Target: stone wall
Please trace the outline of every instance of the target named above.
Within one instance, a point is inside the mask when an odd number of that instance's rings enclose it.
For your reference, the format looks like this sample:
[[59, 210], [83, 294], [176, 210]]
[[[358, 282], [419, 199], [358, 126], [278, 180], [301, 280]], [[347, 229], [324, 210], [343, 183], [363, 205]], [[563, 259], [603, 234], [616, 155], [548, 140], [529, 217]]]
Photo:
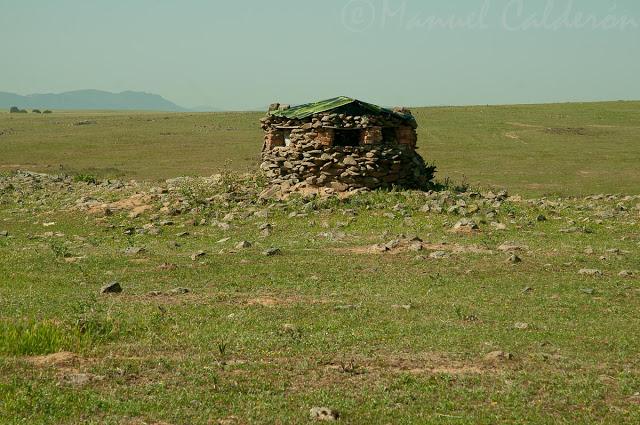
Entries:
[[343, 191], [362, 188], [373, 189], [395, 185], [414, 188], [425, 188], [433, 177], [434, 168], [426, 166], [422, 158], [412, 149], [405, 145], [372, 145], [337, 147], [326, 147], [316, 140], [283, 147], [276, 147], [263, 153], [263, 161], [260, 168], [274, 185], [292, 186], [302, 183], [318, 187], [330, 187], [338, 191]]

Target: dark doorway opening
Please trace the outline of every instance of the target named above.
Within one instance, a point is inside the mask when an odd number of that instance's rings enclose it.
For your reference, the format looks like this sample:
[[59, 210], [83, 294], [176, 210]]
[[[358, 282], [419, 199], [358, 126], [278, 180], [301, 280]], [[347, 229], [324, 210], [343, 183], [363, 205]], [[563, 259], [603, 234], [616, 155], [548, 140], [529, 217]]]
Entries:
[[382, 129], [383, 143], [386, 144], [396, 144], [397, 142], [396, 128], [390, 127], [386, 127]]
[[335, 130], [334, 141], [334, 146], [358, 146], [360, 143], [360, 139], [361, 131], [356, 129], [350, 130], [344, 130]]

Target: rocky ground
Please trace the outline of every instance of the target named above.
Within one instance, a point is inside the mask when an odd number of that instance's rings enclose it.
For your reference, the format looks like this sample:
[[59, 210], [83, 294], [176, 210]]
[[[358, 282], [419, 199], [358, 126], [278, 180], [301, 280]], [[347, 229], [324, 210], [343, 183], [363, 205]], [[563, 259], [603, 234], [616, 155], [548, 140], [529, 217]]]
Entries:
[[640, 195], [601, 194], [577, 198], [526, 198], [497, 190], [355, 191], [344, 196], [303, 192], [275, 198], [265, 196], [265, 183], [257, 176], [224, 174], [203, 178], [177, 178], [160, 183], [106, 180], [17, 172], [0, 176], [0, 416], [13, 423], [286, 423], [333, 419], [350, 423], [437, 422], [446, 418], [461, 423], [497, 423], [501, 422], [636, 423], [640, 418], [640, 341], [637, 336], [640, 289]]

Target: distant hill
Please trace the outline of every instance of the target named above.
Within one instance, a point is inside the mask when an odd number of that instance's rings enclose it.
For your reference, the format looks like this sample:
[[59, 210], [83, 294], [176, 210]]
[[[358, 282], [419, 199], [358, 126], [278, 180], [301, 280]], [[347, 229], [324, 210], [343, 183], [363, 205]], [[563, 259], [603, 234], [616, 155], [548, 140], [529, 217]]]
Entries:
[[141, 92], [127, 91], [116, 93], [97, 90], [79, 90], [55, 94], [35, 94], [24, 96], [0, 91], [0, 109], [7, 109], [14, 106], [24, 109], [82, 110], [138, 110], [161, 111], [173, 111], [177, 112], [188, 111], [188, 109], [181, 107], [159, 95]]

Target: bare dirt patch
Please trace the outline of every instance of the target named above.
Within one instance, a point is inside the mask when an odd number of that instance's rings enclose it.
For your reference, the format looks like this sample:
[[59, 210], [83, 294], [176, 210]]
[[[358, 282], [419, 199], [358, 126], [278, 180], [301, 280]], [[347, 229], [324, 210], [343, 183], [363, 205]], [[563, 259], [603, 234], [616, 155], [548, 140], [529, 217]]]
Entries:
[[362, 369], [362, 373], [391, 373], [395, 374], [400, 373], [408, 373], [417, 375], [440, 374], [461, 375], [478, 374], [487, 373], [494, 368], [488, 368], [486, 364], [482, 363], [474, 363], [455, 360], [444, 354], [438, 353], [422, 353], [415, 355], [405, 354], [385, 356], [368, 359], [359, 359], [348, 362], [340, 361], [330, 363], [326, 367], [327, 369], [336, 370], [349, 373], [357, 373], [359, 368]]
[[116, 201], [108, 203], [103, 203], [93, 199], [86, 200], [78, 203], [78, 208], [84, 210], [89, 214], [94, 215], [108, 215], [114, 212], [123, 211], [129, 211], [132, 218], [139, 216], [141, 214], [154, 208], [153, 203], [158, 198], [154, 195], [139, 193], [126, 198]]
[[68, 368], [76, 366], [80, 363], [80, 358], [75, 354], [71, 352], [59, 352], [53, 354], [38, 356], [33, 356], [25, 358], [27, 362], [37, 367], [45, 367]]
[[254, 297], [246, 299], [238, 300], [239, 303], [250, 306], [259, 306], [272, 308], [274, 307], [290, 305], [303, 303], [308, 305], [313, 304], [322, 304], [330, 302], [329, 300], [324, 300], [309, 298], [297, 295], [289, 296], [266, 295], [258, 297]]

